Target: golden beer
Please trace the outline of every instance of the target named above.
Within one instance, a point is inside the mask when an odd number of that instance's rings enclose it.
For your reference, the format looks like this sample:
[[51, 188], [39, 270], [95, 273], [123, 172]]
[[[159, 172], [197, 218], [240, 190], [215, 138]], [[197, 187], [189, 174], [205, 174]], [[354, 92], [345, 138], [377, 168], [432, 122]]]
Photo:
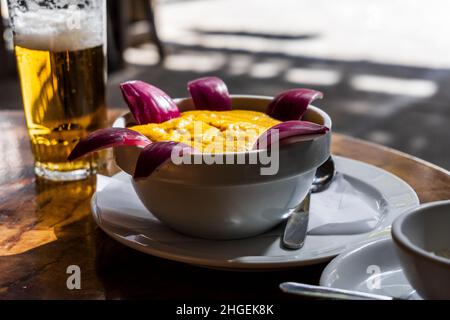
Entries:
[[105, 87], [106, 79], [105, 43], [106, 35], [106, 8], [104, 0], [8, 0], [9, 13], [13, 28], [16, 57], [21, 86], [25, 114], [35, 160], [35, 172], [39, 176], [54, 180], [77, 180], [85, 178], [96, 172], [99, 162], [96, 156], [86, 157], [81, 160], [70, 162], [66, 160], [71, 151], [81, 138], [106, 125]]
[[29, 49], [16, 45], [17, 64], [21, 81], [23, 101], [26, 118], [36, 163], [37, 173], [41, 170], [43, 175], [47, 172], [73, 172], [79, 170], [96, 171], [96, 162], [92, 157], [73, 162], [68, 162], [67, 157], [80, 138], [85, 137], [88, 133], [105, 126], [106, 115], [105, 100], [105, 66], [103, 46], [74, 51], [55, 52]]

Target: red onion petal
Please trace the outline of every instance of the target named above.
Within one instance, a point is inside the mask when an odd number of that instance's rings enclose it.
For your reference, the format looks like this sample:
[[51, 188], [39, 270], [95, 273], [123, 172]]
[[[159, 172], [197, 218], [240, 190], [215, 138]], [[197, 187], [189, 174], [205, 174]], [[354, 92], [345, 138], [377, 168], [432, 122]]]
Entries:
[[188, 88], [196, 109], [203, 110], [220, 111], [224, 111], [231, 110], [231, 99], [229, 95], [228, 89], [225, 83], [220, 78], [214, 77], [205, 77], [188, 82]]
[[315, 90], [309, 89], [305, 89], [299, 88], [285, 91], [276, 96], [273, 100], [269, 105], [266, 113], [273, 118], [281, 121], [300, 120], [303, 116], [307, 110], [308, 106], [315, 100], [323, 98], [323, 93]]
[[178, 152], [177, 155], [181, 156], [186, 153], [190, 153], [194, 150], [191, 147], [185, 144], [172, 141], [164, 141], [162, 142], [156, 142], [149, 145], [142, 150], [137, 161], [134, 175], [134, 179], [145, 178], [151, 175], [154, 171], [171, 158], [173, 152]]
[[138, 124], [160, 123], [180, 116], [180, 112], [174, 101], [164, 92], [160, 89], [147, 83], [140, 81], [131, 81], [120, 84], [120, 87], [124, 98], [128, 105], [130, 110]]
[[69, 162], [75, 160], [89, 153], [99, 150], [111, 147], [126, 146], [139, 146], [144, 147], [152, 142], [145, 136], [138, 132], [125, 128], [107, 128], [98, 130], [92, 133], [85, 138], [81, 139], [72, 151], [68, 158]]
[[261, 135], [258, 139], [253, 148], [255, 150], [263, 147], [268, 149], [272, 143], [272, 134], [275, 132], [272, 130], [278, 130], [279, 141], [280, 143], [288, 139], [295, 137], [326, 134], [330, 130], [325, 126], [314, 123], [305, 121], [295, 120], [297, 121], [290, 121], [284, 122], [274, 126]]

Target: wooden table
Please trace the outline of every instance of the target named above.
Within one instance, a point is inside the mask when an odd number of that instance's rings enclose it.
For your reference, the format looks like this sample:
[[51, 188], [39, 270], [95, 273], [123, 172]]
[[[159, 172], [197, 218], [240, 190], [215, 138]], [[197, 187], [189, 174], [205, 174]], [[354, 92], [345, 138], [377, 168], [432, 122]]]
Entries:
[[[33, 173], [33, 161], [22, 114], [18, 112], [0, 112], [0, 299], [115, 299], [119, 298], [176, 299], [199, 299], [219, 302], [231, 299], [267, 299], [271, 301], [292, 298], [281, 293], [278, 289], [278, 283], [285, 281], [298, 281], [316, 283], [325, 265], [321, 265], [276, 272], [228, 272], [211, 270], [163, 260], [134, 251], [112, 240], [97, 228], [90, 215], [89, 201], [95, 187], [95, 179], [79, 182], [59, 183], [37, 180]], [[394, 150], [341, 135], [334, 134], [333, 153], [373, 164], [397, 175], [409, 183], [417, 192], [422, 202], [450, 199], [450, 176], [448, 172], [431, 164]], [[69, 265], [78, 265], [81, 270], [81, 290], [67, 290], [66, 283], [68, 277], [67, 270]], [[118, 115], [117, 111], [111, 113], [111, 117]], [[20, 254], [9, 254], [26, 251]]]

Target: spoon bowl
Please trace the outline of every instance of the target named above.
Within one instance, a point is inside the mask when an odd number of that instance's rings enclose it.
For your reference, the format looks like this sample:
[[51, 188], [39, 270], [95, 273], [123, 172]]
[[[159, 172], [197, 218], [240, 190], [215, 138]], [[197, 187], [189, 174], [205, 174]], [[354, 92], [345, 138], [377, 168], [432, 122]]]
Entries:
[[317, 169], [313, 182], [311, 189], [312, 194], [313, 193], [317, 193], [326, 190], [330, 185], [334, 178], [336, 173], [334, 160], [333, 159], [331, 155], [326, 162]]

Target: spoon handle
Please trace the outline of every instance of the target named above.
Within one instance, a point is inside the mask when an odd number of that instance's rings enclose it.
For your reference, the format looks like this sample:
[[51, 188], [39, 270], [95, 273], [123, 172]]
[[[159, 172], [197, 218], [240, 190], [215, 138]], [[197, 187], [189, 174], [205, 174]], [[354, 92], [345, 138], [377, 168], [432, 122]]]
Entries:
[[291, 282], [287, 282], [280, 284], [280, 289], [284, 292], [302, 296], [320, 298], [328, 299], [349, 300], [394, 300], [394, 298], [389, 296], [379, 295], [355, 291], [346, 290], [326, 287], [310, 285], [306, 284]]
[[284, 248], [291, 250], [297, 250], [303, 247], [307, 232], [309, 217], [311, 191], [309, 191], [306, 197], [296, 210], [292, 213], [287, 222], [282, 239], [282, 244]]

